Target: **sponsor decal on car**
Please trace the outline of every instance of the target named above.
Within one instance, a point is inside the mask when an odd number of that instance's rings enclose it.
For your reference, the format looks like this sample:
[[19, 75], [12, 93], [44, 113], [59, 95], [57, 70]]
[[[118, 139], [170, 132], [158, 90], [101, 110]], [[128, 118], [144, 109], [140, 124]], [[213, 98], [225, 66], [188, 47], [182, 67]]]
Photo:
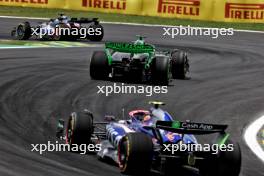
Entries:
[[135, 51], [139, 51], [141, 50], [143, 52], [153, 52], [154, 50], [153, 46], [149, 45], [141, 45], [126, 43], [115, 43], [109, 42], [105, 44], [106, 48], [110, 48], [116, 50], [122, 49], [126, 50], [130, 50], [131, 52]]
[[212, 127], [214, 126], [205, 124], [191, 123], [182, 123], [181, 126], [182, 128], [189, 129], [198, 129], [207, 130], [211, 130], [214, 128]]

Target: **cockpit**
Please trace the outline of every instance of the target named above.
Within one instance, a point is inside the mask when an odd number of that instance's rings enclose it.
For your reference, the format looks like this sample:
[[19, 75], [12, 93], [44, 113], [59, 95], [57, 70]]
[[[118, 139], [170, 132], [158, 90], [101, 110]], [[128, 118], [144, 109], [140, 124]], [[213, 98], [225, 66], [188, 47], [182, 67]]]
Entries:
[[64, 15], [60, 15], [59, 17], [55, 19], [51, 19], [49, 23], [50, 26], [55, 27], [57, 27], [55, 26], [61, 23], [66, 24], [70, 21], [70, 18], [69, 17]]
[[164, 118], [162, 118], [159, 116], [153, 115], [155, 114], [150, 113], [150, 111], [142, 110], [134, 110], [129, 113], [130, 118], [132, 118], [132, 122], [134, 120], [141, 122], [144, 125], [149, 126], [147, 125], [152, 125], [156, 123], [156, 121], [160, 120], [164, 120]]

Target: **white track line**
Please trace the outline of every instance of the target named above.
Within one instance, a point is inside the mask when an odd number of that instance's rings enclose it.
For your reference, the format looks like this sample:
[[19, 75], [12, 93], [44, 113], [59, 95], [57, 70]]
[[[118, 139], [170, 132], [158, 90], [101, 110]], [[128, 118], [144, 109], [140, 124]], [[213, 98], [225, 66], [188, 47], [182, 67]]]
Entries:
[[[108, 24], [125, 25], [139, 26], [154, 27], [179, 27], [181, 26], [166, 25], [150, 24], [133, 23], [117, 22], [111, 22], [101, 21], [101, 23]], [[24, 19], [41, 20], [48, 20], [51, 18], [44, 18], [30, 17], [26, 17], [10, 16], [0, 16], [0, 18], [17, 19]], [[240, 32], [255, 33], [259, 33], [264, 34], [264, 31], [247, 30], [244, 30], [236, 29], [233, 31]], [[207, 29], [210, 27], [201, 27], [195, 26], [195, 27], [203, 29]]]
[[264, 124], [264, 116], [263, 116], [259, 118], [247, 127], [246, 132], [245, 130], [244, 138], [246, 142], [249, 147], [259, 158], [260, 159], [264, 162], [264, 152], [258, 141], [257, 135], [261, 128]]
[[51, 18], [45, 18], [31, 17], [25, 17], [11, 16], [0, 16], [0, 18], [14, 19], [27, 19], [40, 20], [48, 20]]

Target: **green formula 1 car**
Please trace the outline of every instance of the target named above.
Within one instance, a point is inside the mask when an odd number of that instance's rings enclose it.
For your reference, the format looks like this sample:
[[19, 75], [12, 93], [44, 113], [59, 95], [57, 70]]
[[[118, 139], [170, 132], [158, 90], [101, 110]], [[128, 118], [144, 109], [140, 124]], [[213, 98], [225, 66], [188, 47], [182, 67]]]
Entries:
[[90, 66], [90, 75], [92, 79], [98, 79], [102, 80], [106, 79], [110, 77], [114, 78], [122, 76], [122, 77], [131, 78], [135, 80], [146, 81], [150, 82], [154, 84], [163, 85], [168, 85], [171, 78], [176, 79], [185, 79], [188, 71], [189, 73], [189, 63], [186, 52], [176, 49], [171, 50], [173, 51], [157, 51], [155, 46], [145, 43], [144, 37], [138, 35], [138, 39], [133, 43], [119, 43], [109, 42], [105, 44], [105, 51], [95, 51], [92, 56]]

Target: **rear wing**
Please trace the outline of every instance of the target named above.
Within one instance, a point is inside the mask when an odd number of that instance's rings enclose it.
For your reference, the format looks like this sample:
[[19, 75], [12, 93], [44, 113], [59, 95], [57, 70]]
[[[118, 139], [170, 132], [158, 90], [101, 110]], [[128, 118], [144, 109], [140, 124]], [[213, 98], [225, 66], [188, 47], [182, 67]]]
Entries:
[[99, 23], [98, 18], [72, 18], [71, 17], [70, 22], [81, 23], [91, 23], [92, 22]]
[[133, 44], [129, 43], [119, 43], [109, 42], [105, 44], [105, 48], [107, 49], [111, 49], [115, 51], [121, 52], [134, 53], [147, 53], [154, 52], [155, 49], [154, 46], [148, 44], [142, 45]]
[[197, 123], [188, 122], [172, 121], [157, 121], [156, 124], [156, 128], [161, 129], [172, 132], [176, 133], [185, 134], [203, 135], [207, 134], [218, 133], [224, 134], [226, 129], [227, 129], [228, 125], [217, 125], [213, 124]]

